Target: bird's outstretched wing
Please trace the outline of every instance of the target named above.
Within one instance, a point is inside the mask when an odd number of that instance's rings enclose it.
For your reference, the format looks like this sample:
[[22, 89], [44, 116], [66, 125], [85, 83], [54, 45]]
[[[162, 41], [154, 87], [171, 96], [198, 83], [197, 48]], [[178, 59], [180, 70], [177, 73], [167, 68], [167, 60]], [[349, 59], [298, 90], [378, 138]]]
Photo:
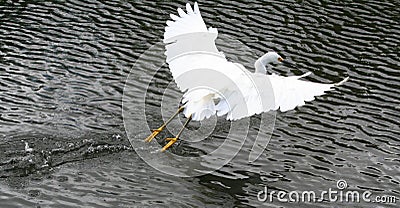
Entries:
[[334, 87], [342, 84], [348, 80], [348, 77], [338, 83], [331, 84], [327, 84], [305, 81], [299, 79], [307, 76], [312, 73], [309, 72], [300, 76], [295, 76], [285, 77], [274, 74], [270, 75], [266, 75], [270, 81], [274, 92], [275, 100], [275, 106], [274, 110], [278, 109], [283, 112], [294, 109], [298, 106], [301, 106], [305, 104], [305, 102], [314, 100], [315, 97], [322, 95], [326, 92], [333, 89]]
[[[274, 74], [270, 75], [248, 73], [249, 78], [252, 82], [251, 84], [242, 76], [236, 82], [245, 93], [244, 99], [246, 104], [239, 108], [241, 110], [236, 109], [240, 104], [241, 100], [235, 97], [235, 90], [232, 85], [229, 86], [233, 87], [224, 93], [225, 97], [216, 107], [218, 116], [227, 113], [227, 120], [235, 120], [269, 111], [270, 110], [279, 110], [282, 112], [295, 109], [296, 107], [304, 105], [306, 102], [314, 100], [316, 96], [322, 95], [326, 92], [331, 90], [335, 87], [341, 85], [348, 80], [348, 77], [340, 82], [331, 84], [326, 84], [299, 80], [302, 78], [311, 74], [310, 72], [303, 75], [286, 77]], [[233, 107], [235, 111], [227, 110], [225, 109], [230, 109]], [[228, 103], [231, 107], [231, 108], [227, 108]]]
[[186, 4], [187, 13], [180, 8], [177, 9], [179, 16], [174, 14], [170, 14], [170, 16], [173, 21], [169, 20], [167, 22], [167, 27], [165, 28], [164, 39], [164, 43], [170, 43], [175, 41], [179, 39], [178, 36], [192, 33], [203, 32], [208, 32], [207, 28], [201, 16], [197, 2], [195, 2], [193, 10], [189, 3]]
[[[207, 28], [201, 16], [197, 3], [195, 3], [193, 10], [189, 4], [186, 5], [186, 13], [182, 9], [178, 9], [179, 17], [175, 15], [171, 14], [172, 21], [167, 21], [167, 26], [164, 35], [164, 43], [166, 43], [166, 50], [167, 62], [173, 77], [179, 88], [182, 92], [186, 92], [183, 98], [183, 102], [186, 102], [185, 115], [193, 115], [193, 120], [201, 120], [217, 113], [220, 115], [228, 114], [228, 119], [234, 120], [263, 111], [261, 102], [268, 99], [269, 109], [273, 107], [273, 96], [272, 89], [269, 87], [269, 95], [263, 94], [265, 99], [262, 99], [261, 94], [253, 79], [256, 75], [250, 73], [240, 64], [230, 62], [225, 58], [224, 54], [217, 49], [215, 43], [218, 33], [217, 29], [213, 28]], [[267, 79], [263, 82], [269, 83]], [[220, 101], [217, 105], [213, 103]]]
[[[193, 10], [189, 3], [186, 4], [186, 13], [180, 8], [178, 8], [178, 15], [170, 14], [172, 21], [168, 19], [164, 35], [164, 43], [167, 44], [165, 53], [170, 70], [180, 90], [184, 92], [195, 86], [190, 82], [195, 78], [201, 78], [192, 69], [205, 68], [217, 70], [223, 70], [223, 66], [227, 63], [225, 56], [217, 50], [215, 43], [218, 33], [217, 29], [213, 28], [207, 28], [201, 16], [197, 2], [195, 2]], [[193, 74], [189, 74], [190, 71]]]

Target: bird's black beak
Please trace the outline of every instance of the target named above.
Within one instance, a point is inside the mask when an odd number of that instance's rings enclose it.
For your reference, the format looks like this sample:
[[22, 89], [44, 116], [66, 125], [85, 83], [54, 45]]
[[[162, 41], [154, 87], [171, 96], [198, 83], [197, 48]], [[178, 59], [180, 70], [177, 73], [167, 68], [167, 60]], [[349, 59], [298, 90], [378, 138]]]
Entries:
[[293, 68], [298, 69], [299, 67], [298, 68], [297, 64], [292, 63], [288, 61], [285, 61], [281, 63], [284, 65], [284, 66]]

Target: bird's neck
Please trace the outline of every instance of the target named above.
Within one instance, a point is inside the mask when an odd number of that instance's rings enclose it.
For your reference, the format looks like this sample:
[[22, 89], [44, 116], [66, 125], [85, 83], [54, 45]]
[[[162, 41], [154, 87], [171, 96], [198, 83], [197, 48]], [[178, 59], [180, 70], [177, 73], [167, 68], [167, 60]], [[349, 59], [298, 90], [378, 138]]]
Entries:
[[266, 65], [263, 64], [261, 60], [261, 58], [259, 58], [255, 63], [255, 73], [265, 74], [267, 73], [267, 69]]
[[272, 55], [270, 53], [266, 53], [266, 54], [259, 58], [255, 63], [255, 73], [266, 74], [267, 72], [267, 68], [269, 64], [273, 62]]

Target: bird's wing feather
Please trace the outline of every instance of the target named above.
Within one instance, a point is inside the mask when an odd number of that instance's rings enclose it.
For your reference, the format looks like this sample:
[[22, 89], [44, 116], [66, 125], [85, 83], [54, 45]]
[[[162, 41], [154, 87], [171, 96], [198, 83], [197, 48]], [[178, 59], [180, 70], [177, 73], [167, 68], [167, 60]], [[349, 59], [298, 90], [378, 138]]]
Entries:
[[180, 8], [178, 8], [178, 12], [179, 16], [172, 14], [169, 15], [173, 21], [169, 20], [167, 22], [167, 27], [165, 28], [164, 39], [164, 43], [169, 43], [177, 40], [178, 36], [190, 33], [203, 32], [208, 32], [207, 28], [204, 22], [200, 13], [199, 8], [197, 3], [194, 4], [194, 8], [193, 10], [188, 2], [186, 6], [187, 13]]
[[[333, 89], [333, 87], [340, 85], [347, 81], [348, 77], [339, 83], [329, 84], [318, 83], [300, 80], [299, 79], [310, 74], [310, 73], [300, 76], [285, 77], [274, 74], [270, 75], [256, 74], [248, 73], [247, 75], [243, 74], [239, 76], [239, 80], [234, 83], [240, 85], [240, 89], [244, 94], [244, 102], [240, 99], [243, 99], [235, 93], [231, 92], [226, 92], [225, 98], [216, 107], [217, 115], [219, 116], [227, 114], [227, 120], [235, 120], [269, 111], [270, 110], [279, 110], [283, 112], [294, 109], [298, 106], [303, 106], [305, 102], [314, 100], [315, 96], [323, 95], [326, 92]], [[235, 91], [234, 86], [229, 89]]]
[[203, 74], [196, 73], [194, 69], [210, 69], [218, 71], [226, 71], [227, 65], [232, 64], [227, 61], [223, 53], [219, 52], [215, 44], [215, 40], [218, 34], [217, 30], [213, 28], [207, 28], [201, 16], [197, 3], [194, 4], [193, 10], [188, 2], [186, 6], [186, 14], [182, 9], [178, 8], [179, 17], [175, 15], [171, 14], [171, 18], [175, 21], [167, 21], [167, 25], [165, 29], [164, 38], [164, 43], [166, 43], [166, 50], [167, 62], [173, 77], [179, 88], [183, 92], [196, 86], [195, 83], [190, 82], [194, 79], [202, 77], [212, 79], [211, 75], [207, 77]]
[[[239, 99], [239, 96], [232, 96], [235, 94], [242, 94], [245, 85], [239, 85], [246, 81], [247, 85], [251, 85], [251, 81], [246, 74], [248, 71], [240, 64], [230, 62], [226, 59], [224, 54], [218, 50], [215, 44], [215, 40], [218, 34], [217, 30], [213, 28], [207, 28], [200, 14], [197, 3], [195, 3], [193, 10], [188, 3], [186, 6], [186, 14], [182, 9], [178, 9], [179, 17], [175, 15], [171, 15], [172, 21], [168, 21], [164, 36], [164, 43], [166, 43], [166, 50], [167, 62], [173, 77], [179, 88], [182, 92], [186, 92], [183, 97], [183, 103], [188, 102], [184, 112], [186, 116], [194, 114], [193, 120], [201, 120], [214, 114], [218, 111], [214, 106], [214, 99], [221, 98], [224, 93], [230, 93], [231, 98]], [[209, 113], [205, 114], [199, 111], [202, 109], [208, 109]], [[236, 92], [231, 90], [236, 88]], [[236, 83], [239, 79], [240, 84]], [[241, 103], [237, 101], [235, 104]]]
[[305, 104], [305, 102], [314, 100], [315, 96], [319, 96], [324, 94], [326, 92], [333, 89], [333, 87], [340, 85], [349, 79], [347, 78], [338, 83], [331, 84], [327, 84], [305, 81], [298, 79], [306, 76], [311, 73], [306, 74], [301, 76], [297, 76], [285, 77], [274, 74], [267, 76], [271, 83], [274, 92], [275, 100], [275, 106], [274, 110], [280, 109], [280, 111], [284, 112], [296, 108], [297, 106], [301, 106]]
[[266, 75], [247, 72], [249, 71], [244, 71], [244, 73], [240, 74], [235, 81], [230, 84], [223, 93], [223, 97], [216, 107], [217, 115], [219, 116], [227, 114], [227, 120], [236, 120], [256, 114], [259, 114], [274, 109], [275, 105], [274, 91], [273, 90], [270, 82]]
[[[215, 43], [218, 33], [217, 29], [210, 27], [208, 30], [205, 24], [200, 13], [197, 2], [194, 4], [194, 8], [193, 10], [188, 2], [186, 5], [187, 14], [180, 8], [178, 8], [179, 17], [171, 13], [171, 17], [174, 21], [168, 20], [165, 28], [164, 37], [164, 43], [166, 43], [166, 49], [167, 63], [171, 62], [178, 57], [184, 56], [190, 53], [198, 52], [219, 54], [224, 57], [222, 53], [220, 53], [216, 47]], [[170, 67], [170, 68], [173, 73], [175, 69]]]

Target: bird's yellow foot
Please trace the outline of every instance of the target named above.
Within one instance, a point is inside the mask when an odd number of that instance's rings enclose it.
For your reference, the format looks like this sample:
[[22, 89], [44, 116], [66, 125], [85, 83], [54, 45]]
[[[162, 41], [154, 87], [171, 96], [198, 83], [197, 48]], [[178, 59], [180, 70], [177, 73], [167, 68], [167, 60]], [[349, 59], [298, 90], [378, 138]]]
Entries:
[[155, 129], [153, 130], [152, 134], [148, 136], [145, 140], [145, 142], [151, 142], [153, 138], [157, 136], [163, 129], [163, 127], [159, 127], [161, 128]]
[[163, 152], [173, 145], [178, 139], [177, 137], [173, 138], [167, 138], [164, 140], [169, 141], [162, 149], [162, 153]]

